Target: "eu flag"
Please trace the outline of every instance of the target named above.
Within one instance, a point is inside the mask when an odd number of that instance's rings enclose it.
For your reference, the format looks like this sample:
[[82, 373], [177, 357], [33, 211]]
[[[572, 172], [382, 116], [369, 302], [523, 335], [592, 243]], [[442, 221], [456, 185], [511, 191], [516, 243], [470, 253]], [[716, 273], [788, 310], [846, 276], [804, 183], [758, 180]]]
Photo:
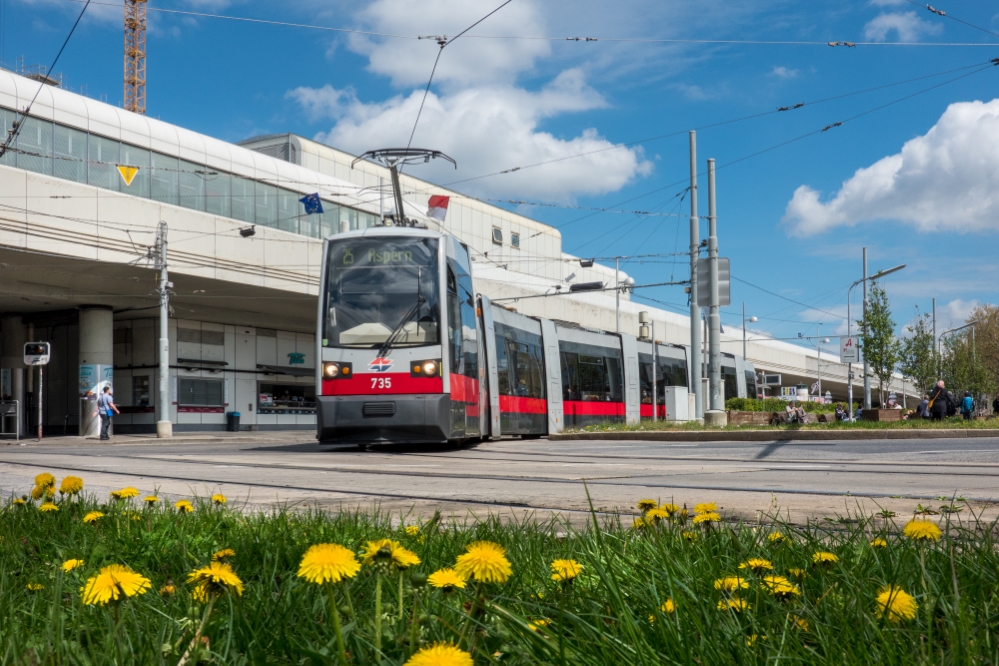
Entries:
[[323, 214], [323, 207], [318, 193], [314, 193], [305, 196], [299, 200], [304, 204], [305, 213], [309, 215], [314, 214]]

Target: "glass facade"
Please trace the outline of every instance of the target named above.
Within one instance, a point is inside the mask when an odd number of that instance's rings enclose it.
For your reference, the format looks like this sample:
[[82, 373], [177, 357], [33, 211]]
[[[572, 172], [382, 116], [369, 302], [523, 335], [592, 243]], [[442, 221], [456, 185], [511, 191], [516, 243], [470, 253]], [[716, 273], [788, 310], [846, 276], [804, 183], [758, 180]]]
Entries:
[[[123, 142], [29, 116], [25, 121], [14, 145], [0, 160], [0, 164], [190, 209], [317, 238], [339, 232], [341, 221], [347, 221], [350, 231], [375, 226], [379, 216], [323, 200], [324, 214], [306, 215], [300, 200], [304, 194], [134, 146]], [[14, 111], [0, 107], [0, 136], [6, 136], [17, 116]], [[116, 168], [118, 164], [140, 167], [130, 186], [125, 186]]]

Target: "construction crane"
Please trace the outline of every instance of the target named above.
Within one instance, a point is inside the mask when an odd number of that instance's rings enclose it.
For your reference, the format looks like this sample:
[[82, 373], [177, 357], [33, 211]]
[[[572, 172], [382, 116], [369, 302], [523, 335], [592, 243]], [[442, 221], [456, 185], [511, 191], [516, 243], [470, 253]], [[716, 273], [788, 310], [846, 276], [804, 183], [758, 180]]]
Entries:
[[145, 115], [146, 109], [146, 0], [124, 0], [124, 109]]

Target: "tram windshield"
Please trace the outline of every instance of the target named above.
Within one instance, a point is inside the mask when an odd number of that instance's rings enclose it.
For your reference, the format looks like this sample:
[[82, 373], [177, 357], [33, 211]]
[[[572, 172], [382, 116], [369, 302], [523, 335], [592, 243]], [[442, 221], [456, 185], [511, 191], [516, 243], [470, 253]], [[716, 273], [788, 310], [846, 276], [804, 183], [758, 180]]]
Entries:
[[429, 238], [396, 238], [376, 237], [350, 239], [332, 242], [329, 253], [328, 278], [323, 344], [328, 347], [379, 348], [391, 337], [393, 348], [439, 344], [440, 299], [439, 295], [438, 240]]

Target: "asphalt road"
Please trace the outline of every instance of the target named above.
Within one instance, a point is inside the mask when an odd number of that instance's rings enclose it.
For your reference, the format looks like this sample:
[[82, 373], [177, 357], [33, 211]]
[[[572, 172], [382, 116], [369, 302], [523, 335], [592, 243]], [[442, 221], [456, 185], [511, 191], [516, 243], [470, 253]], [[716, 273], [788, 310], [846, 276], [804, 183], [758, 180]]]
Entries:
[[84, 477], [88, 491], [100, 494], [130, 484], [144, 493], [156, 490], [170, 499], [221, 492], [252, 511], [279, 505], [313, 505], [329, 510], [378, 507], [387, 511], [427, 515], [438, 508], [456, 517], [494, 513], [506, 516], [545, 515], [555, 511], [576, 522], [586, 519], [591, 500], [596, 511], [630, 513], [636, 501], [646, 496], [683, 505], [716, 500], [725, 514], [753, 520], [770, 511], [797, 522], [889, 509], [905, 517], [920, 504], [937, 509], [955, 497], [967, 508], [957, 516], [983, 512], [985, 519], [999, 516], [999, 460], [999, 438], [938, 440], [748, 443], [562, 442], [506, 440], [461, 449], [445, 448], [422, 449], [389, 447], [363, 452], [350, 448], [319, 446], [308, 433], [261, 434], [255, 439], [230, 441], [220, 438], [165, 444], [153, 440], [105, 445], [70, 438], [41, 444], [0, 446], [0, 491], [6, 497], [29, 492], [35, 474], [48, 470], [58, 477], [71, 473]]

